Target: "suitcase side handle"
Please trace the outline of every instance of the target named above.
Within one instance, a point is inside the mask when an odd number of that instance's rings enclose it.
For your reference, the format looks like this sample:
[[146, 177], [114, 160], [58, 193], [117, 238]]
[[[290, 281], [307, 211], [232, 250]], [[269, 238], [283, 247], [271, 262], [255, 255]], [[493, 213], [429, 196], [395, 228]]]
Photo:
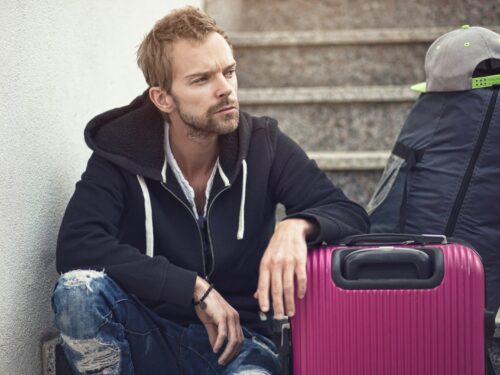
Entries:
[[386, 245], [400, 245], [405, 244], [412, 245], [417, 244], [421, 245], [434, 244], [447, 244], [448, 242], [447, 237], [443, 235], [421, 234], [423, 235], [394, 233], [375, 233], [371, 234], [366, 234], [349, 236], [342, 239], [337, 243], [338, 245], [349, 246], [355, 246]]

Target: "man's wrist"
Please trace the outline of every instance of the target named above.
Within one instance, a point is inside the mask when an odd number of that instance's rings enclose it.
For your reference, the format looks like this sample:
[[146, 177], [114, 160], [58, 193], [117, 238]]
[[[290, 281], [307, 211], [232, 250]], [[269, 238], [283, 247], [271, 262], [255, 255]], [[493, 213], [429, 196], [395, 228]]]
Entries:
[[205, 310], [206, 308], [206, 304], [204, 301], [208, 296], [213, 289], [213, 284], [210, 284], [208, 288], [202, 296], [197, 300], [193, 299], [193, 302], [194, 306], [200, 306], [201, 309]]
[[193, 300], [199, 300], [204, 294], [208, 289], [210, 285], [206, 280], [199, 276], [197, 276], [195, 282], [195, 284], [193, 294]]
[[284, 220], [277, 225], [282, 226], [289, 226], [293, 227], [295, 232], [302, 234], [303, 238], [313, 237], [317, 234], [319, 229], [317, 224], [313, 221], [302, 218], [290, 218]]

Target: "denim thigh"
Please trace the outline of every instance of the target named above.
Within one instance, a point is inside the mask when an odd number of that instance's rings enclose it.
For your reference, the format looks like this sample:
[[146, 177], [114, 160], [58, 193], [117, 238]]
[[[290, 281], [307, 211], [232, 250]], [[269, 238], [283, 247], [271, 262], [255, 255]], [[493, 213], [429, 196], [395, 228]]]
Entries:
[[157, 325], [155, 314], [141, 304], [134, 298], [126, 293], [110, 278], [102, 272], [87, 270], [77, 270], [63, 274], [57, 282], [52, 298], [55, 326], [59, 329], [63, 342], [63, 349], [73, 371], [77, 374], [93, 373], [129, 375], [172, 374], [181, 373], [178, 361], [179, 349], [179, 339], [184, 327], [162, 319], [162, 326]]
[[102, 272], [83, 270], [76, 270], [62, 275], [57, 282], [52, 299], [55, 325], [61, 332], [65, 354], [76, 375], [86, 373], [135, 375], [190, 374], [280, 374], [280, 363], [274, 343], [267, 338], [243, 327], [245, 340], [241, 351], [237, 357], [226, 366], [219, 365], [217, 361], [224, 349], [217, 353], [213, 353], [205, 327], [199, 323], [183, 326], [162, 318], [146, 307], [135, 297], [126, 293], [110, 278]]

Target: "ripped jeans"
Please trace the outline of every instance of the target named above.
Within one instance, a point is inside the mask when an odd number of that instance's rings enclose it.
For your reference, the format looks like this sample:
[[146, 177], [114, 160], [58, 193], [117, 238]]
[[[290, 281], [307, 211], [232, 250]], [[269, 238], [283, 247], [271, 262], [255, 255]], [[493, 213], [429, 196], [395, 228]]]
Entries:
[[280, 365], [274, 342], [242, 326], [245, 338], [243, 346], [238, 356], [225, 366], [219, 365], [217, 361], [224, 348], [217, 354], [212, 351], [205, 328], [200, 323], [183, 326], [162, 318], [144, 306], [132, 296], [128, 295], [110, 278], [102, 272], [83, 270], [67, 272], [59, 278], [52, 297], [52, 307], [55, 313], [54, 320], [56, 327], [60, 330], [65, 354], [75, 374], [137, 375], [212, 374], [280, 374]]

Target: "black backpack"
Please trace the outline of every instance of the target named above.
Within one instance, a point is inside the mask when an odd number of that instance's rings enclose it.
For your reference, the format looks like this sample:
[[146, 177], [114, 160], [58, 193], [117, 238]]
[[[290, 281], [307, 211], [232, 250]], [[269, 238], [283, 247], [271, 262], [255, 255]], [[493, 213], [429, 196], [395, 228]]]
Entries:
[[381, 179], [368, 206], [372, 224], [371, 233], [387, 232], [441, 234], [466, 240], [481, 255], [486, 274], [487, 308], [496, 311], [500, 305], [500, 107], [499, 86], [455, 92], [433, 92], [422, 94], [412, 109], [400, 133]]

